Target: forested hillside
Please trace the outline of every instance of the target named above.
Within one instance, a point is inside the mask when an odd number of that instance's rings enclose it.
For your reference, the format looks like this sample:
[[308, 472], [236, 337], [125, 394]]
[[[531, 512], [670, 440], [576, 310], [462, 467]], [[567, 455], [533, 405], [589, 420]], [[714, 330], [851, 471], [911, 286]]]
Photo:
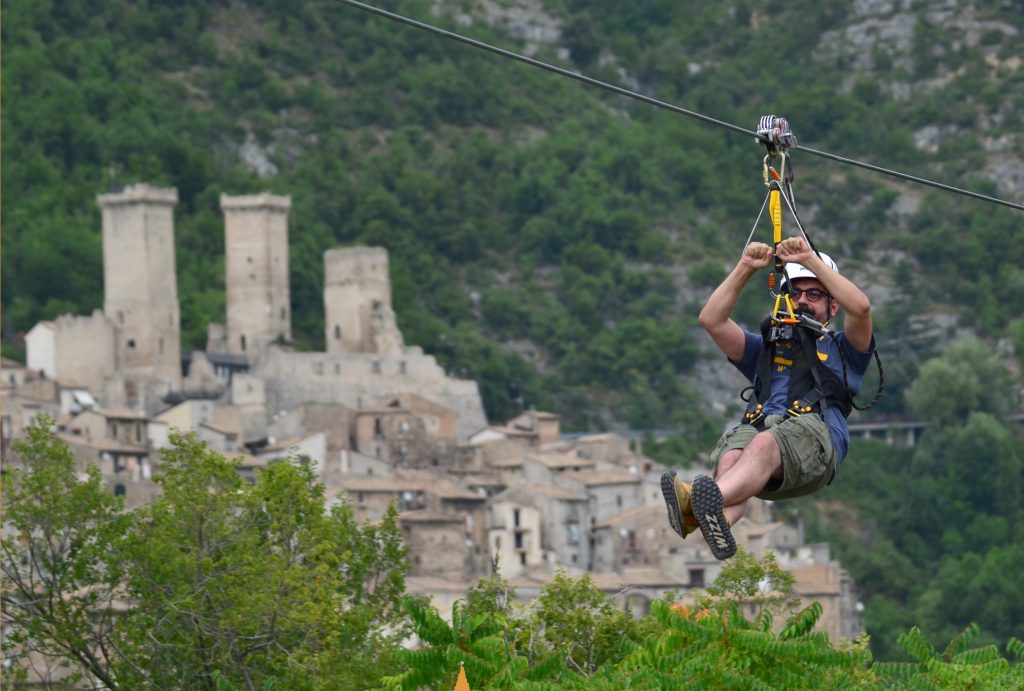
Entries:
[[[682, 432], [673, 447], [683, 461], [707, 445], [726, 417], [708, 403], [736, 393], [703, 391], [695, 372], [713, 357], [695, 324], [700, 304], [738, 255], [763, 201], [760, 146], [738, 135], [367, 14], [335, 1], [47, 2], [17, 0], [3, 4], [2, 291], [4, 353], [19, 357], [18, 337], [41, 319], [90, 311], [103, 303], [98, 193], [134, 182], [176, 186], [176, 225], [179, 294], [186, 348], [204, 348], [207, 323], [224, 321], [223, 232], [218, 196], [267, 190], [291, 196], [291, 287], [296, 348], [322, 349], [322, 252], [335, 245], [378, 244], [390, 250], [396, 312], [406, 340], [437, 356], [450, 372], [479, 380], [488, 414], [498, 421], [531, 404], [560, 413], [567, 429], [672, 428]], [[1020, 517], [1021, 437], [1001, 416], [1016, 409], [1016, 353], [1024, 353], [1024, 214], [795, 153], [797, 199], [811, 237], [864, 286], [873, 300], [887, 391], [874, 414], [914, 412], [944, 422], [912, 452], [856, 443], [839, 482], [822, 496], [840, 506], [794, 505], [805, 513], [834, 517], [824, 529], [866, 592], [866, 618], [881, 646], [918, 620], [942, 634], [980, 617], [983, 635], [1024, 637], [1020, 608], [993, 598], [990, 618], [963, 598], [967, 588], [1003, 588], [1024, 566]], [[787, 115], [803, 144], [1024, 203], [1024, 4], [1020, 1], [858, 2], [799, 0], [767, 8], [739, 0], [716, 3], [509, 0], [497, 2], [381, 0], [380, 6], [749, 128], [765, 112]], [[964, 330], [973, 330], [999, 359], [978, 368], [950, 356], [923, 367]], [[746, 295], [739, 315], [753, 324], [766, 310], [767, 293]], [[937, 385], [926, 405], [907, 407], [905, 392]], [[935, 414], [949, 398], [977, 404]]]

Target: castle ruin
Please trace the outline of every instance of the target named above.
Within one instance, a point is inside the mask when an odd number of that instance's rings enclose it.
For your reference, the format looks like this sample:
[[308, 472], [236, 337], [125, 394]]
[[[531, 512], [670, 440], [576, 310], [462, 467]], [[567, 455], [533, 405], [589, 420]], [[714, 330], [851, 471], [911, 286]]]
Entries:
[[288, 230], [288, 215], [291, 205], [290, 197], [278, 196], [265, 193], [251, 196], [221, 196], [220, 206], [224, 215], [227, 307], [227, 350], [231, 353], [259, 358], [272, 344], [287, 344], [291, 342]]
[[105, 308], [88, 317], [67, 315], [37, 325], [27, 335], [28, 366], [53, 379], [67, 380], [91, 391], [104, 406], [129, 408], [152, 415], [198, 391], [204, 396], [216, 395], [241, 411], [245, 439], [261, 436], [274, 416], [303, 403], [343, 404], [356, 409], [402, 396], [417, 395], [457, 413], [456, 434], [463, 439], [487, 425], [476, 382], [451, 378], [422, 348], [405, 346], [392, 309], [388, 253], [380, 247], [335, 248], [325, 252], [325, 352], [292, 351], [288, 237], [290, 197], [268, 194], [220, 197], [225, 222], [226, 326], [211, 323], [206, 353], [192, 353], [185, 359], [197, 367], [183, 380], [174, 240], [173, 209], [177, 201], [177, 191], [140, 184], [97, 197], [103, 220]]

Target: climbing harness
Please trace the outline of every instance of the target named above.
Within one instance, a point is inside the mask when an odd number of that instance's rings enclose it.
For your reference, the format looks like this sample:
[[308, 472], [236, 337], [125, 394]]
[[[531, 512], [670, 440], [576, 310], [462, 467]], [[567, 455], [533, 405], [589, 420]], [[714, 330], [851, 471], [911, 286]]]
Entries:
[[[765, 418], [764, 406], [770, 395], [770, 382], [773, 368], [790, 369], [786, 400], [789, 404], [785, 412], [788, 417], [797, 417], [809, 413], [823, 414], [831, 406], [837, 406], [842, 410], [844, 417], [849, 415], [854, 404], [846, 381], [824, 365], [819, 356], [817, 343], [820, 337], [816, 337], [806, 328], [794, 329], [794, 338], [772, 342], [768, 340], [771, 318], [767, 316], [761, 325], [761, 332], [766, 346], [759, 356], [753, 385], [746, 390], [751, 392], [747, 399], [748, 407], [743, 416], [743, 422], [761, 428]], [[841, 345], [836, 341], [837, 350], [841, 353]]]

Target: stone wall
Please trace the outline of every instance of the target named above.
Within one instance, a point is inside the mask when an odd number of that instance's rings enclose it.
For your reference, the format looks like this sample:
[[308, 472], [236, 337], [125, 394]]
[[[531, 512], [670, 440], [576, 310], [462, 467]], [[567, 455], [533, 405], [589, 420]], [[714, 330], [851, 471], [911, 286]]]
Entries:
[[402, 356], [370, 356], [366, 355], [288, 352], [280, 349], [271, 349], [252, 373], [266, 382], [267, 411], [270, 416], [303, 403], [339, 403], [355, 409], [362, 408], [405, 394], [415, 394], [438, 403], [456, 414], [458, 439], [463, 439], [487, 425], [476, 381], [449, 378], [433, 357], [421, 354], [417, 349], [408, 349]]
[[64, 384], [71, 383], [87, 388], [95, 394], [103, 391], [106, 383], [116, 370], [115, 353], [117, 339], [114, 324], [98, 309], [89, 317], [65, 315], [55, 320], [55, 346], [59, 377]]
[[[249, 373], [236, 373], [231, 379], [231, 402], [237, 409], [241, 424], [242, 438], [243, 442], [261, 439], [267, 435], [268, 411], [266, 403], [268, 384], [262, 377]], [[285, 406], [289, 408], [294, 406]]]
[[405, 546], [409, 549], [409, 559], [411, 563], [411, 576], [435, 576], [462, 579], [466, 571], [469, 555], [466, 540], [464, 519], [459, 516], [438, 514], [425, 511], [402, 514], [400, 518]]
[[56, 327], [53, 321], [40, 321], [26, 334], [25, 341], [26, 345], [27, 367], [34, 372], [36, 372], [49, 379], [57, 379]]

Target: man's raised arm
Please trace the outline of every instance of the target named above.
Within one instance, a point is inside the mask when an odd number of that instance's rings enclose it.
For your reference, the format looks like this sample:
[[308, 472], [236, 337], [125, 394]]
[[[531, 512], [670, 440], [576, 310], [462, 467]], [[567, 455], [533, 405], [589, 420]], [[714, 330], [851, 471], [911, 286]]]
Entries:
[[732, 361], [738, 361], [743, 355], [745, 337], [742, 328], [730, 318], [744, 286], [757, 271], [770, 265], [773, 258], [773, 250], [765, 243], [753, 242], [746, 247], [740, 260], [730, 273], [712, 293], [701, 312], [699, 319], [702, 325], [722, 352]]

